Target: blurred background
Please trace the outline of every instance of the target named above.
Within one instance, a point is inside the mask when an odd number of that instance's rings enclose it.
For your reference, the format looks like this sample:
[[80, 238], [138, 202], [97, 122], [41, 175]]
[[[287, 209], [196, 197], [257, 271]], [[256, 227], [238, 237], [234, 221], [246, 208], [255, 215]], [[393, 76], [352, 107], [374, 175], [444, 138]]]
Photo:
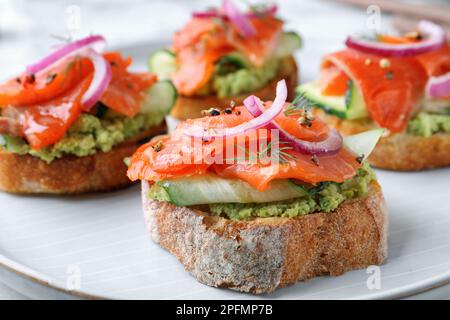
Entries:
[[[108, 41], [111, 49], [119, 48], [135, 56], [137, 69], [144, 67], [146, 51], [156, 46], [169, 43], [172, 33], [183, 25], [188, 19], [192, 10], [220, 4], [220, 0], [0, 0], [0, 81], [23, 69], [25, 65], [46, 54], [51, 47], [70, 37], [79, 38], [92, 33], [104, 35]], [[450, 25], [450, 0], [421, 1], [417, 0], [392, 1], [358, 0], [277, 0], [280, 8], [279, 14], [287, 21], [287, 28], [300, 32], [306, 45], [299, 55], [306, 63], [301, 64], [307, 79], [317, 71], [322, 54], [342, 47], [344, 38], [350, 33], [366, 32], [369, 15], [374, 13], [370, 5], [377, 4], [381, 9], [379, 31], [391, 30], [395, 27], [406, 29], [415, 24], [415, 20], [424, 17]], [[236, 3], [257, 2], [257, 0], [235, 0]]]

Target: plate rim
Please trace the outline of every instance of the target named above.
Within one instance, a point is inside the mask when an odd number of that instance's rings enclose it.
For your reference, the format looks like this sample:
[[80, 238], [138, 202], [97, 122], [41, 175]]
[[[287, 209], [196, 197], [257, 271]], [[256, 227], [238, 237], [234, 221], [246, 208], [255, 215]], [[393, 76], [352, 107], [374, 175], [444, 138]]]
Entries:
[[[43, 273], [25, 265], [25, 264], [17, 262], [0, 253], [0, 267], [15, 274], [15, 276], [42, 286], [55, 290], [60, 293], [68, 295], [74, 298], [79, 298], [93, 300], [112, 300], [121, 298], [108, 295], [101, 294], [91, 289], [81, 290], [83, 289], [70, 290], [66, 288], [60, 281], [48, 276]], [[423, 281], [391, 289], [384, 293], [370, 293], [355, 299], [368, 300], [397, 299], [405, 298], [446, 286], [450, 284], [450, 270], [448, 271]]]

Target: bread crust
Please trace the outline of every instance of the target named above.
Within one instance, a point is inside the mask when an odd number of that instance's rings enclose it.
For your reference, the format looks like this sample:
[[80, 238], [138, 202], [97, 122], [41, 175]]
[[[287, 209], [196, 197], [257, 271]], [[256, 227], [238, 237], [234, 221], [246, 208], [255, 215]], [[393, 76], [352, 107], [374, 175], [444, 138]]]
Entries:
[[12, 193], [23, 194], [75, 194], [102, 191], [108, 191], [128, 186], [133, 183], [126, 176], [127, 168], [122, 159], [131, 156], [139, 146], [141, 141], [146, 138], [161, 133], [165, 130], [165, 124], [161, 124], [137, 135], [112, 149], [108, 152], [98, 152], [93, 155], [83, 157], [71, 156], [66, 156], [56, 159], [49, 164], [39, 158], [29, 155], [20, 155], [8, 152], [0, 148], [0, 190]]
[[[395, 133], [385, 137], [382, 137], [368, 159], [369, 163], [378, 168], [400, 171], [415, 171], [450, 166], [450, 134], [446, 133], [438, 133], [428, 137], [417, 136], [405, 133]], [[326, 122], [337, 129], [344, 135], [351, 135], [375, 128], [374, 124], [370, 122], [362, 120], [344, 120], [332, 115], [329, 115], [320, 110], [318, 113]]]
[[276, 78], [262, 88], [254, 92], [240, 95], [236, 97], [220, 99], [216, 96], [191, 96], [191, 97], [179, 95], [176, 104], [172, 110], [171, 115], [179, 119], [188, 119], [201, 117], [201, 111], [213, 107], [223, 109], [230, 106], [230, 102], [233, 101], [238, 105], [243, 105], [243, 100], [251, 94], [258, 96], [261, 100], [266, 101], [275, 99], [276, 85], [279, 80], [285, 79], [288, 90], [288, 101], [291, 101], [295, 96], [295, 89], [298, 83], [298, 70], [297, 65], [293, 56], [292, 56], [283, 61], [282, 65]]
[[144, 214], [148, 230], [153, 241], [176, 256], [184, 266], [199, 282], [212, 286], [259, 294], [272, 292], [276, 289], [301, 281], [324, 275], [338, 276], [350, 270], [380, 264], [387, 258], [388, 214], [380, 186], [375, 181], [370, 187], [370, 192], [366, 197], [346, 201], [331, 213], [317, 213], [295, 218], [258, 218], [248, 221], [236, 221], [209, 215], [203, 212], [186, 207], [179, 207], [166, 202], [150, 201], [146, 196], [149, 185], [145, 180], [142, 184]]

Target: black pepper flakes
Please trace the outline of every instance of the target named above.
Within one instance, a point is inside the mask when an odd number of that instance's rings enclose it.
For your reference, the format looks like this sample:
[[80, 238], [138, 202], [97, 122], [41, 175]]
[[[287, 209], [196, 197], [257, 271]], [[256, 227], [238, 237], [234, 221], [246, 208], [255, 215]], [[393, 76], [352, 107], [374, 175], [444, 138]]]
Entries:
[[307, 110], [303, 111], [303, 116], [298, 117], [298, 121], [300, 124], [301, 125], [305, 127], [311, 127], [315, 118], [313, 114], [310, 111]]
[[20, 84], [22, 83], [21, 79], [18, 77], [17, 76], [16, 81], [19, 85]]
[[212, 116], [216, 116], [220, 115], [220, 111], [216, 109], [212, 109], [214, 110], [211, 110], [210, 115]]
[[394, 76], [392, 71], [388, 71], [386, 74], [386, 78], [390, 80], [391, 80], [395, 77]]
[[211, 108], [207, 110], [202, 110], [201, 113], [202, 116], [217, 116], [221, 114], [220, 110], [216, 108]]
[[158, 142], [153, 146], [152, 147], [155, 152], [160, 152], [162, 150], [163, 146], [163, 142], [161, 141]]
[[224, 111], [225, 114], [232, 114], [232, 109], [230, 108], [226, 108]]
[[360, 165], [363, 161], [365, 156], [364, 155], [363, 153], [362, 155], [361, 155], [357, 157], [356, 156], [356, 160]]
[[114, 61], [111, 61], [110, 64], [112, 67], [116, 67], [117, 65], [118, 64]]
[[30, 73], [32, 74], [27, 75], [25, 81], [27, 82], [25, 83], [29, 83], [31, 84], [35, 83], [36, 78], [34, 73]]
[[317, 166], [321, 165], [320, 164], [319, 158], [315, 155], [314, 155], [311, 157], [311, 161]]
[[53, 74], [48, 75], [46, 79], [46, 83], [44, 84], [48, 85], [51, 84], [56, 77], [58, 75], [55, 73], [51, 73]]

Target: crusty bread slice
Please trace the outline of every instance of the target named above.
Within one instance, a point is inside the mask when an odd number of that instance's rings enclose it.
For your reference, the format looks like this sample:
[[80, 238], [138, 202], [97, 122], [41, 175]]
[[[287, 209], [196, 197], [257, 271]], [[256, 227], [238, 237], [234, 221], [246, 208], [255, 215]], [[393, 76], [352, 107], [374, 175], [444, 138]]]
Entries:
[[194, 96], [190, 97], [179, 95], [175, 105], [172, 110], [171, 115], [179, 119], [188, 119], [201, 117], [201, 111], [213, 107], [223, 109], [230, 106], [230, 102], [234, 101], [236, 105], [243, 105], [243, 100], [251, 94], [258, 96], [262, 101], [270, 101], [275, 98], [276, 86], [277, 82], [282, 79], [286, 80], [288, 91], [288, 101], [291, 101], [295, 95], [295, 89], [298, 83], [298, 69], [294, 57], [290, 57], [285, 59], [281, 65], [279, 72], [276, 78], [265, 86], [257, 91], [230, 98], [220, 99], [216, 96]]
[[165, 124], [161, 124], [137, 135], [112, 149], [108, 152], [98, 152], [93, 155], [83, 157], [67, 156], [55, 160], [48, 164], [39, 158], [29, 155], [20, 155], [8, 152], [0, 148], [0, 190], [12, 193], [27, 194], [36, 194], [40, 193], [51, 194], [74, 194], [101, 191], [109, 191], [133, 184], [126, 176], [126, 166], [123, 161], [125, 157], [131, 156], [137, 149], [143, 139], [162, 133], [165, 129]]
[[145, 220], [152, 239], [162, 247], [172, 253], [197, 280], [204, 284], [258, 294], [271, 292], [278, 288], [300, 281], [323, 275], [338, 276], [350, 270], [381, 264], [387, 256], [388, 214], [380, 186], [375, 181], [371, 184], [369, 194], [363, 198], [346, 201], [331, 213], [317, 213], [295, 218], [258, 218], [247, 221], [235, 221], [215, 216], [186, 207], [178, 207], [169, 203], [147, 200], [149, 184], [144, 181], [142, 186]]
[[[404, 133], [396, 133], [380, 139], [376, 147], [368, 159], [371, 165], [384, 169], [402, 171], [415, 171], [434, 168], [450, 166], [450, 134], [446, 133], [437, 133], [428, 138]], [[336, 128], [344, 135], [351, 135], [375, 128], [373, 123], [365, 120], [344, 120], [332, 115], [328, 115], [321, 111], [316, 111], [322, 119], [332, 126]]]

